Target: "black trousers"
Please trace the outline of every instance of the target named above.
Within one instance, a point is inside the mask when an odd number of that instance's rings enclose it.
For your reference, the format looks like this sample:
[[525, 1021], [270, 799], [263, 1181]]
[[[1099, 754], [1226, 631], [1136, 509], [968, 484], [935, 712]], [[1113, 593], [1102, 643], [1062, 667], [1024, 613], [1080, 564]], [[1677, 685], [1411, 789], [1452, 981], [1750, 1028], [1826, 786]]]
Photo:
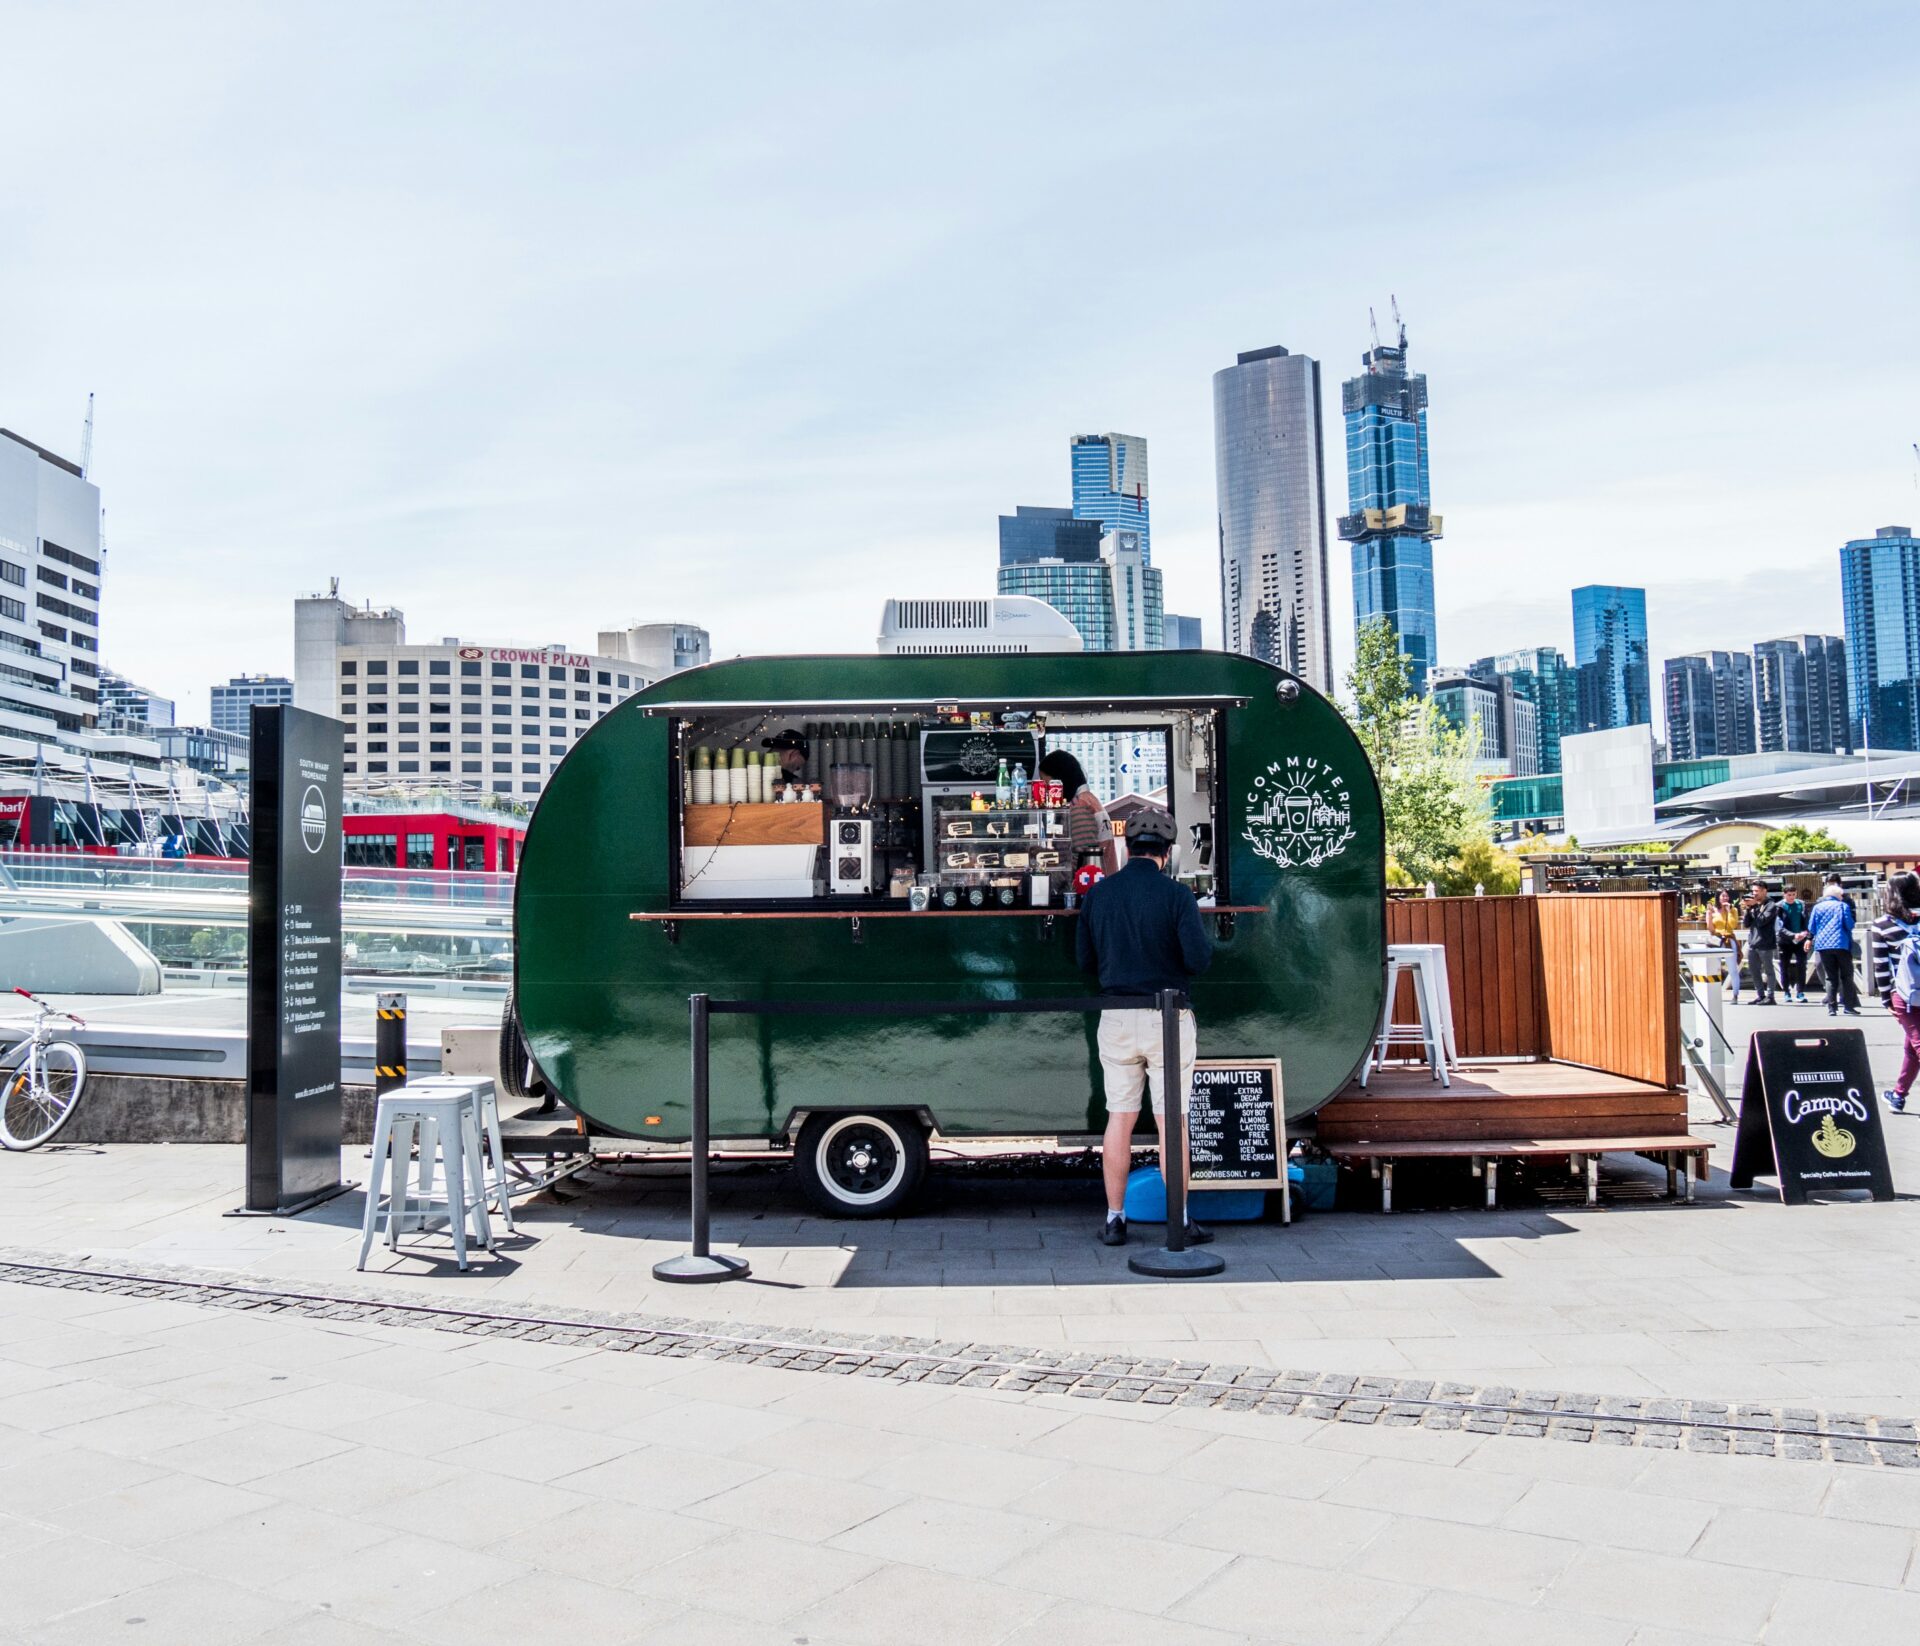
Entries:
[[1781, 988], [1784, 993], [1798, 992], [1804, 995], [1807, 952], [1795, 943], [1789, 942], [1780, 950]]
[[1830, 1014], [1836, 1009], [1836, 997], [1845, 1009], [1852, 1011], [1858, 1010], [1859, 1001], [1851, 953], [1846, 950], [1816, 950], [1825, 980], [1825, 1003]]
[[1750, 946], [1748, 960], [1751, 986], [1758, 1000], [1763, 1003], [1769, 1002], [1774, 998], [1777, 989], [1774, 966], [1776, 950], [1772, 947]]

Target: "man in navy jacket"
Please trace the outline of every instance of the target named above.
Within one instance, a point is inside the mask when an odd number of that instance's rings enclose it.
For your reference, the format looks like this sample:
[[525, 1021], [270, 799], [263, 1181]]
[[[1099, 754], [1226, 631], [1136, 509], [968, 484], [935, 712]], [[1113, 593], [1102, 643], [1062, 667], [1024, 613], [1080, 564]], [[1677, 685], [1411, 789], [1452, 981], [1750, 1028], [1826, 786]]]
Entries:
[[[1165, 809], [1147, 805], [1130, 817], [1125, 830], [1130, 857], [1125, 867], [1095, 884], [1084, 899], [1078, 916], [1077, 955], [1081, 968], [1096, 971], [1103, 995], [1148, 996], [1170, 988], [1184, 992], [1192, 977], [1206, 970], [1213, 952], [1193, 893], [1165, 872], [1175, 838], [1175, 822]], [[1165, 1127], [1163, 1028], [1158, 1010], [1125, 1008], [1102, 1011], [1098, 1039], [1109, 1119], [1103, 1142], [1103, 1171], [1108, 1210], [1100, 1239], [1109, 1246], [1126, 1243], [1125, 1193], [1132, 1152], [1132, 1136], [1149, 1079], [1154, 1112]], [[1182, 1090], [1189, 1093], [1198, 1034], [1192, 1010], [1181, 1010], [1179, 1032]], [[1188, 1240], [1203, 1243], [1213, 1235], [1188, 1219]], [[1162, 1171], [1170, 1169], [1163, 1134]]]

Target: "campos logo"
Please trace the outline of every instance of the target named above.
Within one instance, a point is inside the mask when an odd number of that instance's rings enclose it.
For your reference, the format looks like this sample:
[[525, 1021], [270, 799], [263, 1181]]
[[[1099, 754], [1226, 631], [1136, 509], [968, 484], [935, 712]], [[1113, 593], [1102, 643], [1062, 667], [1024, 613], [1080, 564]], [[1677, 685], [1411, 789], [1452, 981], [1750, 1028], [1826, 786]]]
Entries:
[[1314, 756], [1292, 756], [1270, 763], [1264, 772], [1256, 776], [1245, 802], [1245, 824], [1242, 835], [1255, 852], [1282, 868], [1317, 867], [1344, 852], [1355, 837], [1351, 798], [1345, 778]]
[[309, 853], [318, 854], [325, 844], [327, 832], [327, 815], [323, 793], [317, 785], [309, 785], [302, 796], [300, 823], [302, 842]]

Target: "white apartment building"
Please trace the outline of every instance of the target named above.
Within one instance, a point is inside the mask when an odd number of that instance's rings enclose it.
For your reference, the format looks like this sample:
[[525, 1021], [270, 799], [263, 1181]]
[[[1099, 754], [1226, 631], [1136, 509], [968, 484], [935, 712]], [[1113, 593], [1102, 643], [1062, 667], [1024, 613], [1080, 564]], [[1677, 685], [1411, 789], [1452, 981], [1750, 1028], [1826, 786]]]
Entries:
[[136, 781], [152, 784], [163, 777], [162, 750], [138, 730], [102, 730], [100, 652], [102, 563], [100, 494], [78, 465], [9, 430], [0, 429], [0, 779], [17, 778], [8, 789], [78, 798], [94, 783], [108, 787]]
[[352, 607], [334, 593], [295, 600], [294, 705], [345, 721], [343, 772], [348, 789], [463, 792], [531, 806], [561, 760], [590, 726], [655, 678], [624, 657], [575, 652], [562, 645], [491, 646], [448, 637], [436, 643], [409, 643], [403, 614], [396, 608]]

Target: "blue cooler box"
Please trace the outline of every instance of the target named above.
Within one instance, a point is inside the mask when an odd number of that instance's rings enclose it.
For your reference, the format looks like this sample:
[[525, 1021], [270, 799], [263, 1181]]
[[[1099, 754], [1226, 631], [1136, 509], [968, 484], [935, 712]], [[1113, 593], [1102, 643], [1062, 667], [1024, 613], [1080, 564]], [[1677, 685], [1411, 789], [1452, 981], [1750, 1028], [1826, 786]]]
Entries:
[[[1259, 1220], [1265, 1213], [1266, 1190], [1207, 1190], [1188, 1194], [1189, 1216], [1203, 1223]], [[1155, 1166], [1135, 1169], [1129, 1176], [1124, 1202], [1125, 1215], [1130, 1223], [1163, 1224], [1166, 1220], [1165, 1187], [1159, 1171]]]

